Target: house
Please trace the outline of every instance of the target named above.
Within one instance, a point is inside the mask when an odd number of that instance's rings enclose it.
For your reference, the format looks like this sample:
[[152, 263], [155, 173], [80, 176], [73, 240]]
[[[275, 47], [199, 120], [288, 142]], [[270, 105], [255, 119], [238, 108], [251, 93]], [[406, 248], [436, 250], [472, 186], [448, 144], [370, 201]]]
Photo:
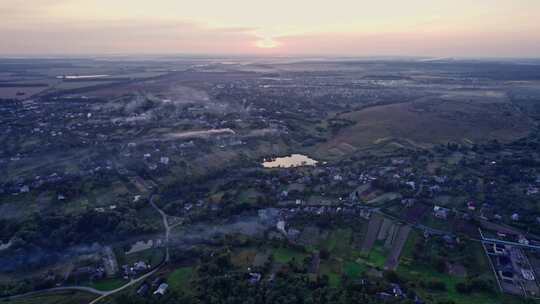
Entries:
[[513, 221], [519, 221], [520, 218], [518, 213], [515, 213], [511, 215], [512, 222]]
[[133, 269], [138, 272], [141, 271], [143, 271], [149, 268], [149, 266], [143, 261], [138, 261], [133, 264]]
[[493, 251], [496, 253], [494, 254], [506, 256], [507, 251], [506, 250], [505, 246], [500, 244], [493, 244]]
[[438, 183], [440, 184], [444, 184], [448, 179], [447, 176], [434, 176], [434, 180]]
[[72, 271], [70, 275], [73, 279], [78, 280], [91, 277], [94, 273], [94, 268], [87, 266], [85, 267], [81, 267], [77, 268], [73, 271]]
[[440, 192], [441, 191], [441, 187], [438, 185], [434, 185], [429, 187], [429, 191], [432, 193]]
[[276, 226], [277, 230], [278, 230], [283, 233], [286, 234], [285, 225], [285, 221], [281, 220], [277, 222]]
[[526, 239], [523, 235], [519, 235], [518, 240], [519, 243], [525, 245], [529, 245], [529, 240]]
[[446, 208], [441, 207], [436, 205], [433, 210], [434, 212], [435, 217], [442, 219], [447, 219], [450, 210]]
[[259, 282], [261, 279], [262, 275], [260, 273], [256, 273], [250, 272], [249, 275], [250, 276], [249, 281], [251, 284], [255, 284]]
[[534, 281], [535, 279], [535, 277], [533, 271], [529, 269], [521, 269], [521, 273], [524, 279], [530, 281]]
[[443, 238], [444, 242], [449, 246], [453, 246], [456, 242], [456, 241], [452, 236], [448, 235], [444, 235]]
[[137, 295], [142, 296], [146, 296], [148, 293], [150, 287], [149, 286], [147, 283], [143, 283], [139, 288], [137, 291]]
[[408, 198], [406, 199], [402, 199], [401, 202], [405, 207], [409, 207], [409, 208], [413, 206], [415, 204], [416, 200], [412, 198]]
[[531, 185], [530, 184], [526, 192], [527, 195], [531, 195], [538, 194], [540, 192], [538, 188]]
[[392, 289], [392, 293], [393, 293], [395, 297], [404, 297], [404, 294], [400, 286], [401, 285], [395, 284], [391, 284]]
[[294, 240], [299, 236], [301, 232], [299, 230], [292, 228], [288, 230], [287, 234], [287, 238], [290, 239]]
[[392, 159], [391, 161], [392, 165], [401, 165], [405, 164], [406, 160], [404, 159]]
[[160, 277], [156, 277], [152, 282], [152, 287], [155, 287], [159, 286], [162, 282], [163, 284], [163, 279]]
[[160, 163], [164, 165], [168, 165], [170, 160], [169, 157], [161, 157], [160, 159]]
[[155, 290], [153, 294], [156, 295], [164, 295], [166, 292], [168, 288], [168, 284], [166, 283], [161, 283], [158, 288], [159, 289]]
[[467, 204], [467, 206], [468, 210], [473, 211], [477, 210], [476, 209], [476, 206], [474, 202], [470, 201]]

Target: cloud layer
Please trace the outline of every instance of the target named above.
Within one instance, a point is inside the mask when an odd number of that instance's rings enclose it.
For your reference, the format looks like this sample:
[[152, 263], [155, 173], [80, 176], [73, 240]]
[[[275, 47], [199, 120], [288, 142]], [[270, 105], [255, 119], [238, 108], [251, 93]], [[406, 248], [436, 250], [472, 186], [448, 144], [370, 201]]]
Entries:
[[349, 55], [354, 56], [385, 55], [537, 57], [540, 53], [540, 21], [540, 1], [528, 0], [505, 1], [501, 0], [444, 0], [436, 1], [420, 0], [398, 1], [383, 0], [375, 1], [349, 0], [317, 1], [299, 0], [293, 1], [277, 0], [270, 2], [240, 0], [218, 1], [156, 0], [152, 1], [134, 0], [32, 0], [30, 5], [28, 0], [1, 0], [0, 5], [0, 17], [3, 22], [0, 28], [0, 55], [65, 54], [189, 54], [262, 54], [285, 55]]

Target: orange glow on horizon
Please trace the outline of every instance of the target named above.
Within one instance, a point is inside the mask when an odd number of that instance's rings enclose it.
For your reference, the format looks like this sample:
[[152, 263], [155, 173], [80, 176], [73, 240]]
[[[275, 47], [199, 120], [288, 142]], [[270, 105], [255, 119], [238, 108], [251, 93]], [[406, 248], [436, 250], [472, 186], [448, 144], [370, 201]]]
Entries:
[[273, 49], [279, 47], [280, 45], [278, 42], [271, 38], [266, 37], [256, 42], [256, 47], [263, 49]]
[[270, 2], [247, 0], [216, 1], [210, 0], [157, 0], [150, 2], [143, 0], [32, 0], [29, 6], [25, 0], [0, 0], [0, 15], [2, 19], [0, 54], [96, 54], [123, 53], [127, 54], [162, 53], [233, 54], [268, 53], [284, 55], [315, 55], [382, 56], [387, 55], [450, 56], [539, 57], [540, 50], [540, 0], [440, 0], [436, 1], [420, 0], [399, 1], [391, 0], [344, 0], [324, 1], [302, 0], [277, 0]]

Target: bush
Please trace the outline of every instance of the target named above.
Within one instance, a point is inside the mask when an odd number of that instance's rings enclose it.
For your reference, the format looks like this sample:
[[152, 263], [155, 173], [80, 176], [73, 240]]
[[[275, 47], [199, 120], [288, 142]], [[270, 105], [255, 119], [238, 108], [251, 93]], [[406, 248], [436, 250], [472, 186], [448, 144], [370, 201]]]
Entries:
[[470, 288], [467, 283], [461, 282], [459, 283], [457, 283], [455, 287], [457, 291], [457, 292], [461, 293], [466, 294], [470, 293]]
[[440, 291], [444, 291], [446, 290], [446, 286], [443, 281], [438, 280], [434, 279], [429, 281], [428, 281], [426, 286], [427, 286], [428, 289]]
[[321, 249], [319, 254], [321, 259], [324, 260], [325, 260], [329, 259], [330, 255], [330, 252], [329, 251], [325, 249]]
[[439, 272], [442, 273], [446, 272], [447, 268], [446, 265], [446, 261], [444, 258], [438, 257], [434, 259], [433, 264], [434, 268]]
[[456, 290], [460, 293], [469, 294], [467, 293], [476, 292], [491, 292], [492, 290], [492, 286], [490, 282], [482, 279], [475, 278], [470, 280], [466, 282], [461, 282], [457, 284], [456, 285]]
[[384, 278], [388, 281], [392, 283], [401, 283], [401, 280], [398, 274], [394, 271], [385, 271], [383, 274]]

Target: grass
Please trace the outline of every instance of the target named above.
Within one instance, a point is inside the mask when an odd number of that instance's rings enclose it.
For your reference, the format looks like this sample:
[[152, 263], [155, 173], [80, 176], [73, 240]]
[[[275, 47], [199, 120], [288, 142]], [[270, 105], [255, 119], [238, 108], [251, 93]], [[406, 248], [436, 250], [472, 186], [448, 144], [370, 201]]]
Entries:
[[237, 251], [231, 258], [232, 263], [238, 267], [245, 268], [246, 268], [252, 265], [255, 257], [257, 253], [256, 249], [250, 248], [246, 249], [242, 249]]
[[401, 194], [392, 192], [388, 192], [390, 193], [385, 193], [376, 197], [377, 198], [372, 199], [366, 203], [370, 205], [383, 204], [390, 201], [397, 199], [401, 197]]
[[328, 236], [326, 240], [320, 245], [327, 250], [333, 254], [331, 255], [339, 256], [343, 257], [348, 255], [351, 249], [351, 245], [352, 229], [336, 229], [331, 232]]
[[343, 269], [344, 273], [351, 278], [357, 278], [363, 274], [367, 269], [367, 267], [366, 266], [355, 262], [349, 261], [345, 263]]
[[238, 197], [238, 202], [242, 203], [255, 204], [256, 204], [258, 199], [261, 195], [259, 192], [252, 188], [248, 188], [250, 189], [242, 190]]
[[320, 274], [328, 276], [330, 286], [335, 287], [339, 286], [339, 285], [341, 281], [341, 263], [337, 261], [334, 260], [330, 261], [326, 261], [320, 264]]
[[185, 291], [189, 290], [186, 288], [189, 284], [189, 280], [190, 281], [193, 275], [193, 268], [191, 267], [181, 267], [172, 272], [167, 279], [167, 281], [170, 286], [173, 290], [180, 291]]
[[[433, 299], [433, 302], [441, 301], [447, 299], [452, 300], [457, 304], [483, 304], [512, 303], [510, 298], [509, 302], [494, 290], [492, 293], [482, 293], [462, 294], [458, 292], [455, 287], [458, 283], [465, 281], [467, 279], [439, 272], [434, 269], [429, 261], [423, 262], [415, 262], [412, 257], [415, 243], [422, 237], [417, 231], [412, 231], [403, 249], [402, 254], [401, 262], [397, 270], [398, 274], [410, 282], [437, 280], [443, 282], [446, 287], [446, 291], [440, 292], [433, 291], [419, 287], [416, 289], [421, 297], [425, 299]], [[480, 274], [489, 273], [485, 259], [481, 250], [475, 243], [468, 243], [469, 249], [466, 253], [467, 257], [475, 259], [474, 269], [467, 269], [468, 272], [472, 271]], [[426, 250], [434, 251], [428, 247]]]
[[[495, 103], [468, 103], [456, 98], [452, 97], [455, 102], [444, 102], [440, 99], [419, 100], [411, 102], [375, 106], [342, 114], [339, 118], [350, 120], [357, 123], [340, 130], [328, 140], [317, 147], [318, 154], [323, 155], [335, 150], [347, 153], [347, 150], [341, 148], [344, 144], [357, 148], [373, 147], [387, 143], [397, 142], [411, 147], [424, 146], [451, 141], [461, 143], [471, 140], [475, 142], [496, 139], [500, 141], [509, 141], [526, 135], [532, 125], [521, 113], [513, 112], [511, 118], [507, 117], [504, 109]], [[468, 113], [465, 116], [459, 113]]]
[[331, 252], [331, 260], [322, 262], [320, 268], [320, 274], [329, 276], [330, 285], [335, 287], [341, 283], [341, 275], [344, 274], [352, 278], [358, 278], [368, 269], [368, 265], [383, 267], [386, 259], [386, 255], [382, 246], [375, 246], [369, 256], [354, 261], [361, 256], [359, 251], [354, 250], [352, 242], [353, 230], [349, 228], [345, 229], [336, 229], [331, 231], [326, 239], [319, 246]]
[[369, 266], [382, 268], [386, 262], [387, 254], [381, 243], [376, 243], [369, 255], [363, 255], [358, 251], [353, 248], [352, 240], [353, 230], [349, 228], [345, 229], [336, 229], [331, 231], [328, 236], [319, 246], [327, 250], [331, 253], [331, 259], [328, 261], [322, 261], [320, 268], [320, 274], [329, 276], [331, 286], [336, 286], [340, 283], [342, 273], [352, 278], [357, 278], [367, 271]]
[[116, 289], [122, 286], [126, 283], [126, 281], [120, 278], [108, 278], [101, 280], [92, 282], [88, 284], [88, 286], [102, 291], [108, 291]]
[[307, 255], [305, 253], [291, 249], [282, 247], [273, 250], [274, 261], [285, 264], [292, 260], [294, 258], [296, 261], [301, 262]]
[[383, 246], [379, 244], [376, 242], [369, 254], [366, 256], [360, 257], [359, 261], [362, 261], [366, 263], [371, 266], [375, 267], [380, 268], [384, 267], [387, 257], [387, 253]]
[[38, 295], [26, 297], [21, 299], [9, 300], [0, 300], [0, 303], [21, 304], [61, 304], [84, 303], [88, 303], [97, 296], [87, 293], [71, 291], [65, 291], [63, 292], [58, 292], [50, 294], [42, 295]]
[[453, 218], [451, 217], [445, 220], [446, 219], [441, 219], [437, 218], [432, 214], [434, 213], [430, 211], [425, 214], [423, 219], [422, 220], [422, 224], [423, 224], [431, 228], [447, 231], [451, 232], [453, 228]]
[[457, 304], [467, 304], [471, 303], [488, 304], [502, 303], [499, 295], [494, 291], [490, 293], [484, 293], [486, 292], [478, 293], [464, 294], [457, 292], [455, 287], [458, 283], [466, 281], [465, 279], [460, 277], [452, 276], [446, 273], [440, 273], [428, 266], [414, 265], [414, 267], [406, 267], [400, 270], [399, 272], [412, 281], [426, 280], [424, 281], [433, 280], [437, 280], [443, 282], [446, 287], [446, 291], [440, 292], [435, 292], [424, 289], [419, 293], [426, 297], [430, 296], [435, 299], [440, 300], [451, 299]]

